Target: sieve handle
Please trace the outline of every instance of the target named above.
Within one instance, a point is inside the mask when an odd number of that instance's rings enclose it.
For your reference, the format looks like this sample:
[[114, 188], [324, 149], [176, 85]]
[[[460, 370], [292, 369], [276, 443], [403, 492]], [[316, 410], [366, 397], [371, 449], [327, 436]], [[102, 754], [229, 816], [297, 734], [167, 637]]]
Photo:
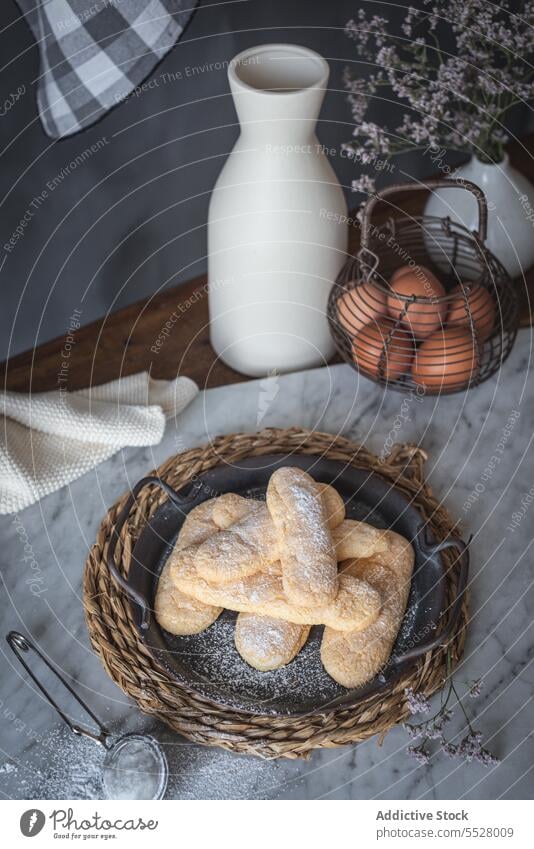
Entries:
[[114, 554], [120, 534], [140, 491], [147, 485], [154, 485], [159, 487], [168, 495], [170, 500], [180, 509], [187, 505], [198, 496], [198, 486], [194, 483], [184, 496], [177, 492], [167, 483], [157, 476], [147, 476], [139, 481], [132, 490], [114, 525], [108, 549], [106, 561], [110, 573], [114, 580], [125, 592], [128, 596], [139, 608], [141, 612], [141, 628], [147, 629], [150, 622], [151, 611], [150, 600], [130, 586], [128, 579], [121, 574], [114, 563]]
[[[55, 710], [63, 721], [74, 734], [87, 737], [107, 748], [108, 740], [110, 733], [56, 668], [28, 637], [16, 631], [10, 631], [6, 636], [6, 640], [17, 658], [35, 684], [49, 703]], [[29, 654], [31, 651], [45, 664], [48, 669], [94, 722], [98, 730], [96, 731], [72, 722], [41, 682], [22, 654]]]
[[363, 210], [361, 228], [361, 235], [359, 256], [368, 253], [374, 256], [373, 252], [369, 249], [371, 230], [371, 217], [377, 203], [398, 192], [412, 192], [429, 189], [448, 188], [465, 189], [473, 194], [478, 204], [478, 228], [474, 233], [478, 241], [482, 242], [486, 241], [488, 211], [486, 197], [481, 188], [471, 181], [459, 178], [435, 178], [422, 183], [393, 184], [377, 192], [367, 200]]

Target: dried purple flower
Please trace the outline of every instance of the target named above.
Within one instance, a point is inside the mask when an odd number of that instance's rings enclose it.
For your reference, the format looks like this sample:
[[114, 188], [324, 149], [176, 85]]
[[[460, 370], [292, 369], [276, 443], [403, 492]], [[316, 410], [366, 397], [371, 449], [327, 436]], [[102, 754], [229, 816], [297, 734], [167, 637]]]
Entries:
[[477, 679], [471, 683], [468, 694], [470, 698], [477, 698], [481, 693], [483, 687], [483, 683], [481, 679]]
[[492, 766], [496, 765], [500, 763], [500, 759], [492, 754], [486, 748], [482, 748], [475, 754], [475, 759], [480, 763], [485, 766]]
[[436, 720], [428, 723], [426, 727], [426, 735], [427, 739], [432, 740], [443, 741], [443, 733], [441, 724], [437, 718]]
[[440, 717], [442, 725], [443, 724], [445, 724], [450, 721], [453, 717], [453, 711], [447, 708], [444, 708], [440, 713]]
[[404, 692], [405, 692], [407, 704], [410, 714], [413, 715], [420, 713], [428, 713], [430, 709], [430, 703], [427, 697], [421, 693], [415, 693], [412, 688], [406, 688]]
[[424, 765], [428, 764], [430, 760], [430, 755], [428, 751], [424, 748], [424, 744], [420, 745], [422, 746], [416, 747], [410, 746], [407, 750], [409, 755], [419, 763], [419, 764]]
[[[498, 764], [500, 760], [482, 745], [482, 734], [473, 728], [456, 687], [452, 674], [452, 659], [447, 652], [448, 688], [442, 699], [441, 705], [435, 715], [425, 721], [413, 724], [405, 723], [403, 727], [411, 739], [420, 741], [417, 746], [413, 745], [408, 747], [409, 755], [422, 764], [428, 763], [432, 752], [431, 741], [436, 741], [438, 745], [434, 747], [433, 752], [442, 752], [446, 757], [463, 759], [468, 762], [476, 761], [485, 766], [492, 766]], [[443, 728], [452, 719], [454, 706], [461, 706], [469, 731], [459, 744], [454, 744], [445, 738]], [[405, 688], [406, 703], [411, 714], [428, 713], [430, 709], [430, 702], [424, 694], [414, 692], [412, 688]], [[478, 695], [482, 682], [478, 679], [470, 683], [469, 695], [473, 691]], [[452, 697], [457, 701], [449, 707]]]
[[458, 756], [466, 760], [467, 762], [476, 761], [486, 766], [491, 766], [499, 763], [499, 759], [482, 746], [482, 736], [481, 732], [471, 731], [455, 749]]
[[471, 731], [464, 739], [466, 745], [475, 748], [480, 748], [483, 738], [481, 732], [475, 731]]
[[403, 726], [404, 729], [410, 738], [415, 739], [421, 736], [424, 732], [421, 726], [415, 726], [408, 723], [404, 723]]
[[354, 191], [360, 192], [369, 195], [373, 194], [375, 189], [374, 182], [367, 174], [362, 174], [359, 178], [352, 181], [352, 187]]
[[[376, 14], [368, 18], [364, 10], [360, 8], [356, 19], [347, 24], [346, 33], [354, 41], [358, 55], [372, 70], [367, 79], [361, 75], [361, 62], [355, 71], [347, 69], [345, 79], [355, 126], [352, 141], [348, 146], [358, 161], [365, 164], [380, 156], [390, 156], [415, 148], [443, 147], [448, 150], [470, 151], [485, 161], [500, 161], [507, 136], [503, 121], [510, 107], [534, 100], [534, 68], [529, 60], [534, 51], [534, 0], [521, 0], [511, 12], [509, 0], [503, 0], [498, 4], [489, 4], [484, 0], [424, 0], [425, 10], [408, 7], [402, 26], [403, 37], [390, 34], [387, 19]], [[366, 119], [368, 110], [378, 95], [395, 98], [406, 106], [406, 110], [398, 126], [390, 128]], [[441, 35], [447, 34], [455, 43], [453, 48], [441, 49]], [[353, 189], [360, 191], [357, 180]]]
[[448, 757], [453, 758], [458, 756], [458, 747], [448, 741], [444, 741], [441, 746], [441, 751]]
[[406, 724], [403, 726], [412, 739], [422, 737], [427, 741], [434, 740], [444, 742], [443, 731], [443, 726], [449, 719], [452, 714], [448, 709], [442, 709], [431, 719], [426, 722], [423, 722], [416, 725]]
[[482, 742], [482, 735], [478, 733], [474, 734], [470, 732], [461, 742], [459, 745], [459, 752], [467, 761], [471, 761], [476, 753], [480, 750]]

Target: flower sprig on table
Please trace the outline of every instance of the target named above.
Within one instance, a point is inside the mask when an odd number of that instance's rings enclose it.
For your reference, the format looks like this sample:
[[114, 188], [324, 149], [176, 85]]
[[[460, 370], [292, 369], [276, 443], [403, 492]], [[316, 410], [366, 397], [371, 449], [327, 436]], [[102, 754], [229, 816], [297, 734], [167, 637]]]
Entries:
[[[431, 744], [434, 740], [437, 745], [436, 753], [440, 751], [450, 758], [458, 758], [467, 762], [476, 761], [486, 766], [493, 766], [499, 763], [499, 759], [483, 746], [483, 736], [473, 726], [452, 677], [450, 655], [448, 655], [448, 688], [442, 698], [439, 710], [430, 718], [416, 724], [407, 722], [403, 726], [408, 734], [417, 744], [408, 747], [408, 753], [421, 765], [428, 764], [432, 755]], [[445, 737], [445, 727], [454, 716], [454, 709], [457, 705], [462, 709], [468, 732], [458, 744], [453, 743]], [[405, 692], [408, 709], [412, 716], [431, 713], [431, 702], [424, 694], [414, 692], [412, 688], [407, 688]], [[482, 682], [478, 680], [470, 683], [467, 690], [467, 695], [472, 698], [478, 698], [482, 689]]]
[[[408, 8], [402, 27], [402, 36], [389, 33], [389, 20], [378, 15], [369, 16], [360, 8], [357, 19], [347, 22], [346, 32], [355, 43], [360, 62], [370, 67], [371, 73], [367, 79], [363, 77], [361, 63], [345, 71], [345, 84], [348, 90], [354, 123], [353, 140], [344, 146], [345, 152], [365, 166], [410, 150], [443, 148], [473, 153], [484, 162], [500, 162], [507, 136], [503, 120], [512, 106], [534, 100], [534, 0], [522, 0], [515, 11], [511, 11], [508, 0], [495, 4], [480, 0], [424, 0], [424, 9]], [[391, 129], [369, 119], [368, 112], [373, 100], [380, 97], [396, 99], [405, 110], [398, 125]], [[374, 190], [374, 178], [364, 173], [353, 185], [354, 190], [366, 193]], [[449, 53], [443, 48], [445, 34], [452, 43]]]

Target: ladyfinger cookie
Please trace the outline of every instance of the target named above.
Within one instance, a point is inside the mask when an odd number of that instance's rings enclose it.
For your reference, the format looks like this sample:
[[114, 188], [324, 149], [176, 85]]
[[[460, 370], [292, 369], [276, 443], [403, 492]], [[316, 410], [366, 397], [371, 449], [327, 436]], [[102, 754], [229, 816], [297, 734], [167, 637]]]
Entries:
[[[235, 645], [242, 658], [250, 665], [260, 671], [274, 670], [286, 665], [298, 654], [308, 638], [310, 626], [300, 625], [271, 617], [250, 613], [239, 613], [236, 621], [235, 634]], [[323, 500], [329, 527], [334, 528], [341, 524], [345, 517], [345, 504], [339, 493], [331, 485], [316, 483], [317, 488]], [[272, 521], [266, 509], [266, 519], [274, 529]]]
[[[199, 575], [212, 583], [223, 583], [245, 577], [272, 566], [282, 574], [282, 564], [278, 538], [270, 515], [264, 503], [257, 502], [257, 508], [242, 520], [227, 530], [211, 536], [195, 548], [194, 555]], [[331, 531], [337, 561], [371, 556], [387, 549], [385, 531], [377, 529], [363, 522], [346, 519]]]
[[[279, 560], [281, 556], [279, 536], [266, 505], [261, 502], [250, 502], [255, 506], [239, 521], [233, 522], [229, 529], [207, 539], [198, 548], [195, 554], [195, 561], [199, 575], [213, 583], [239, 579], [263, 570], [267, 565]], [[318, 500], [322, 500], [327, 523], [332, 529], [342, 523], [345, 515], [345, 508], [343, 500], [336, 490], [326, 484], [314, 484], [315, 492]]]
[[339, 630], [349, 631], [365, 628], [377, 618], [381, 603], [380, 594], [366, 582], [358, 580], [349, 575], [340, 575], [338, 591], [334, 599], [326, 605], [305, 606], [292, 603], [287, 598], [279, 571], [279, 564], [274, 564], [263, 571], [228, 583], [210, 583], [198, 575], [191, 549], [182, 551], [174, 551], [169, 559], [171, 579], [179, 590], [203, 603], [241, 612], [250, 612], [304, 625], [325, 624]]
[[350, 575], [357, 579], [367, 581], [382, 596], [382, 608], [375, 622], [363, 630], [351, 632], [336, 630], [329, 627], [325, 628], [321, 646], [321, 660], [328, 674], [341, 685], [350, 688], [358, 687], [372, 680], [389, 659], [404, 615], [409, 594], [414, 560], [413, 548], [407, 540], [392, 532], [386, 532], [389, 549], [366, 559], [354, 560], [342, 565], [342, 575]]
[[207, 605], [186, 595], [176, 588], [170, 577], [170, 567], [168, 562], [164, 567], [160, 576], [154, 606], [155, 616], [160, 626], [172, 634], [182, 636], [200, 633], [212, 624], [218, 617], [222, 611], [221, 607]]
[[338, 561], [356, 558], [367, 558], [386, 551], [389, 545], [387, 531], [378, 529], [367, 523], [355, 520], [346, 519], [342, 524], [332, 530], [332, 537]]
[[323, 500], [319, 495], [313, 478], [300, 468], [284, 467], [276, 470], [270, 478], [266, 495], [267, 506], [277, 533], [284, 591], [291, 603], [302, 607], [323, 608], [335, 599], [338, 588], [337, 560]]
[[251, 666], [260, 671], [267, 671], [276, 669], [288, 664], [298, 653], [306, 642], [310, 631], [310, 627], [252, 613], [240, 613], [237, 618], [235, 629], [235, 643], [237, 650], [243, 659]]
[[[211, 625], [218, 617], [223, 609], [219, 606], [207, 605], [182, 593], [173, 583], [170, 578], [170, 565], [168, 561], [160, 576], [154, 606], [154, 610], [157, 621], [164, 629], [175, 635], [189, 635], [199, 633]], [[229, 527], [231, 523], [243, 517], [251, 508], [251, 501], [231, 493], [210, 499], [195, 507], [188, 513], [180, 530], [174, 550], [181, 550], [192, 545], [197, 545], [223, 528]]]

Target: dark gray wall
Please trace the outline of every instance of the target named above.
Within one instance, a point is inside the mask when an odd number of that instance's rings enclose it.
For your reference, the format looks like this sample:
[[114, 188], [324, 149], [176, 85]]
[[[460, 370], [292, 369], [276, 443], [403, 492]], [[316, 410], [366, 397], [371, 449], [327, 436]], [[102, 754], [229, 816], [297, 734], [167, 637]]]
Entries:
[[[202, 2], [182, 40], [154, 72], [152, 87], [120, 105], [97, 125], [70, 139], [53, 142], [45, 136], [37, 116], [33, 83], [38, 73], [37, 50], [13, 0], [5, 0], [0, 9], [0, 52], [4, 69], [0, 75], [0, 104], [23, 83], [27, 92], [0, 121], [1, 245], [7, 241], [32, 203], [35, 213], [11, 254], [1, 248], [0, 358], [25, 349], [65, 332], [72, 309], [82, 310], [82, 324], [204, 271], [205, 267], [208, 195], [238, 132], [224, 68], [208, 69], [211, 63], [224, 63], [245, 47], [269, 41], [286, 41], [307, 45], [321, 52], [331, 64], [331, 80], [317, 133], [324, 144], [337, 149], [351, 134], [350, 113], [340, 79], [346, 61], [356, 58], [353, 46], [342, 31], [346, 21], [357, 13], [359, 3], [343, 0], [242, 0], [238, 2]], [[338, 156], [331, 161], [347, 192], [358, 168]], [[62, 179], [74, 157], [94, 145], [100, 148]], [[47, 196], [36, 210], [36, 200], [46, 190]], [[391, 20], [399, 11], [384, 7]], [[57, 178], [54, 190], [47, 190], [47, 183]]]

